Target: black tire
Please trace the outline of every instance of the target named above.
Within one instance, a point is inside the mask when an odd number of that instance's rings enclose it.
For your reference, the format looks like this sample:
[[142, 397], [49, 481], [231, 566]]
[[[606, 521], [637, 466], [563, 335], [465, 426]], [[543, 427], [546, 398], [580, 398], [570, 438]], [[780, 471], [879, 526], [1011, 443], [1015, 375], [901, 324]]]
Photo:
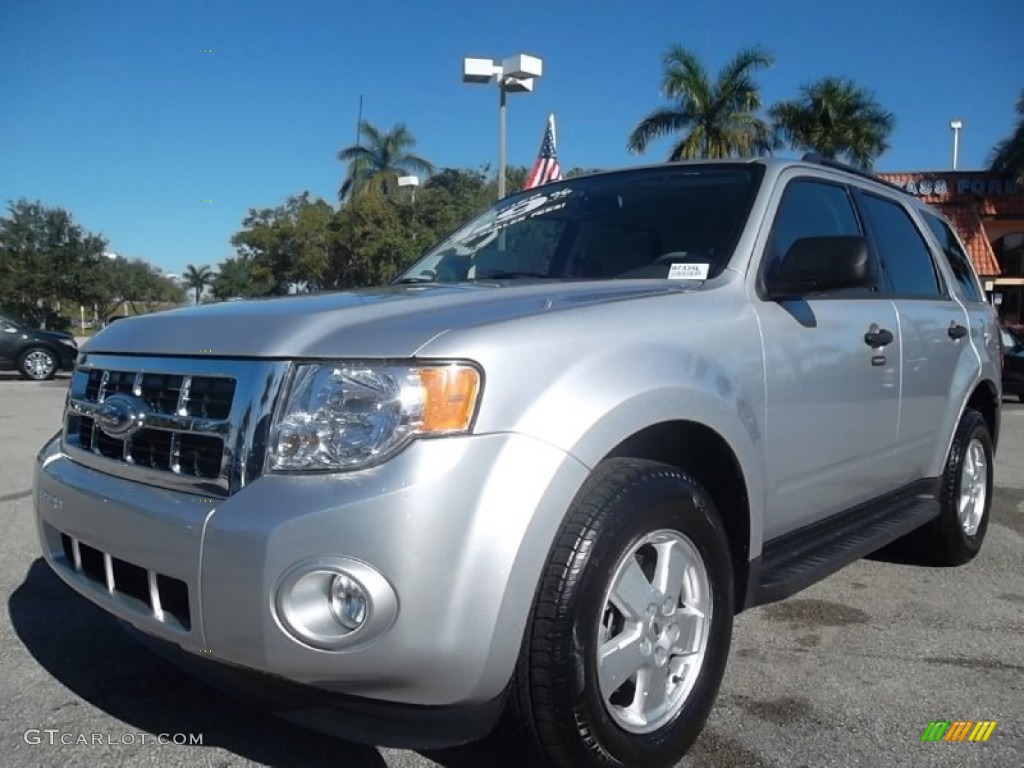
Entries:
[[[531, 766], [548, 765], [563, 767], [673, 766], [697, 738], [713, 706], [728, 658], [734, 610], [732, 569], [726, 536], [711, 498], [696, 481], [675, 467], [637, 459], [613, 459], [600, 464], [587, 480], [569, 510], [551, 552], [538, 589], [512, 685], [504, 722], [506, 733], [512, 733]], [[645, 733], [629, 732], [611, 715], [599, 688], [597, 646], [615, 609], [607, 609], [605, 601], [618, 568], [642, 562], [643, 552], [658, 553], [653, 545], [640, 549], [634, 562], [627, 558], [634, 548], [651, 535], [680, 538], [681, 533], [702, 559], [710, 594], [703, 605], [711, 607], [704, 658], [687, 694], [681, 692], [681, 709], [666, 708], [664, 723]], [[670, 632], [668, 644], [678, 643], [681, 613], [669, 620], [647, 612], [647, 632]], [[613, 700], [640, 680], [634, 676], [611, 696]], [[659, 649], [649, 644], [646, 651], [652, 665]], [[665, 671], [674, 686], [683, 678]], [[680, 621], [673, 628], [664, 622]], [[665, 599], [666, 612], [673, 600]], [[663, 654], [659, 666], [666, 667]]]
[[1024, 403], [1024, 393], [1022, 393], [1018, 395], [1018, 398], [1019, 402]]
[[18, 363], [18, 370], [22, 377], [33, 380], [40, 381], [52, 379], [55, 375], [59, 366], [57, 357], [51, 350], [41, 346], [33, 346], [25, 350], [20, 357]]
[[[964, 413], [958, 425], [942, 477], [939, 500], [941, 513], [930, 523], [911, 535], [918, 551], [929, 565], [954, 566], [965, 564], [975, 557], [980, 550], [987, 530], [992, 500], [994, 471], [994, 452], [989, 428], [983, 416], [977, 411], [968, 409]], [[968, 532], [960, 519], [959, 504], [962, 487], [964, 465], [970, 446], [975, 443], [979, 445], [984, 454], [985, 496], [980, 519], [974, 532]]]

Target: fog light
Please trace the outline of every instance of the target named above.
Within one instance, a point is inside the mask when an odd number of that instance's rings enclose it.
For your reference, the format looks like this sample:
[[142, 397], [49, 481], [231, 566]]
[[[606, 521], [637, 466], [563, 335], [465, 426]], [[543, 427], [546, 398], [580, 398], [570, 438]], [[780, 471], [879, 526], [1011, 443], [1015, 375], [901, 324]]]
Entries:
[[343, 626], [350, 630], [355, 630], [362, 624], [366, 617], [367, 611], [367, 598], [361, 586], [346, 574], [334, 575], [331, 591], [330, 607], [335, 619]]
[[299, 563], [283, 575], [275, 589], [273, 605], [275, 616], [283, 629], [294, 638], [307, 645], [324, 650], [346, 650], [364, 645], [374, 640], [390, 628], [398, 614], [398, 599], [393, 589], [380, 573], [365, 563], [348, 558], [325, 557]]

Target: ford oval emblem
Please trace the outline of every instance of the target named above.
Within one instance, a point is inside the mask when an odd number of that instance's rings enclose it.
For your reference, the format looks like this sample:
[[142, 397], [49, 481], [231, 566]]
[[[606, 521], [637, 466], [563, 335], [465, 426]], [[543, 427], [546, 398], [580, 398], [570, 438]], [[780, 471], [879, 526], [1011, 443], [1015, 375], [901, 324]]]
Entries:
[[102, 402], [95, 414], [96, 425], [107, 435], [116, 439], [126, 439], [143, 427], [148, 407], [145, 402], [134, 396], [123, 394], [115, 394]]

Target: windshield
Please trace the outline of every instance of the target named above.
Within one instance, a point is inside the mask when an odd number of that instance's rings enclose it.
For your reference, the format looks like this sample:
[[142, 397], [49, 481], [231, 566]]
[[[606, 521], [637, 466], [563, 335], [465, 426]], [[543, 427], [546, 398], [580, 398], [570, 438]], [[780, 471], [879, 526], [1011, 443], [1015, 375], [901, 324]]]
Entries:
[[415, 263], [396, 282], [452, 282], [525, 278], [575, 279], [646, 278], [703, 279], [716, 276], [726, 265], [744, 224], [763, 170], [759, 164], [716, 165], [681, 165], [575, 178], [534, 189], [503, 200], [452, 234]]

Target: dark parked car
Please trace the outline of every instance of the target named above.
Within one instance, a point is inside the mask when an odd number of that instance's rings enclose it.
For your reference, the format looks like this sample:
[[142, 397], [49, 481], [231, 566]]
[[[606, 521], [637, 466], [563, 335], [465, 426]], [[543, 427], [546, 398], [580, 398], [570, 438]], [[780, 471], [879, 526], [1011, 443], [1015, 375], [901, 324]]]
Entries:
[[0, 316], [0, 370], [18, 370], [24, 377], [36, 380], [44, 380], [52, 378], [58, 370], [71, 370], [74, 366], [78, 352], [77, 345], [72, 335], [64, 332], [33, 329], [13, 320]]
[[1002, 378], [1002, 385], [1004, 397], [1015, 395], [1024, 403], [1024, 333], [1018, 330], [1007, 327], [1002, 327], [1001, 332], [1004, 360]]

